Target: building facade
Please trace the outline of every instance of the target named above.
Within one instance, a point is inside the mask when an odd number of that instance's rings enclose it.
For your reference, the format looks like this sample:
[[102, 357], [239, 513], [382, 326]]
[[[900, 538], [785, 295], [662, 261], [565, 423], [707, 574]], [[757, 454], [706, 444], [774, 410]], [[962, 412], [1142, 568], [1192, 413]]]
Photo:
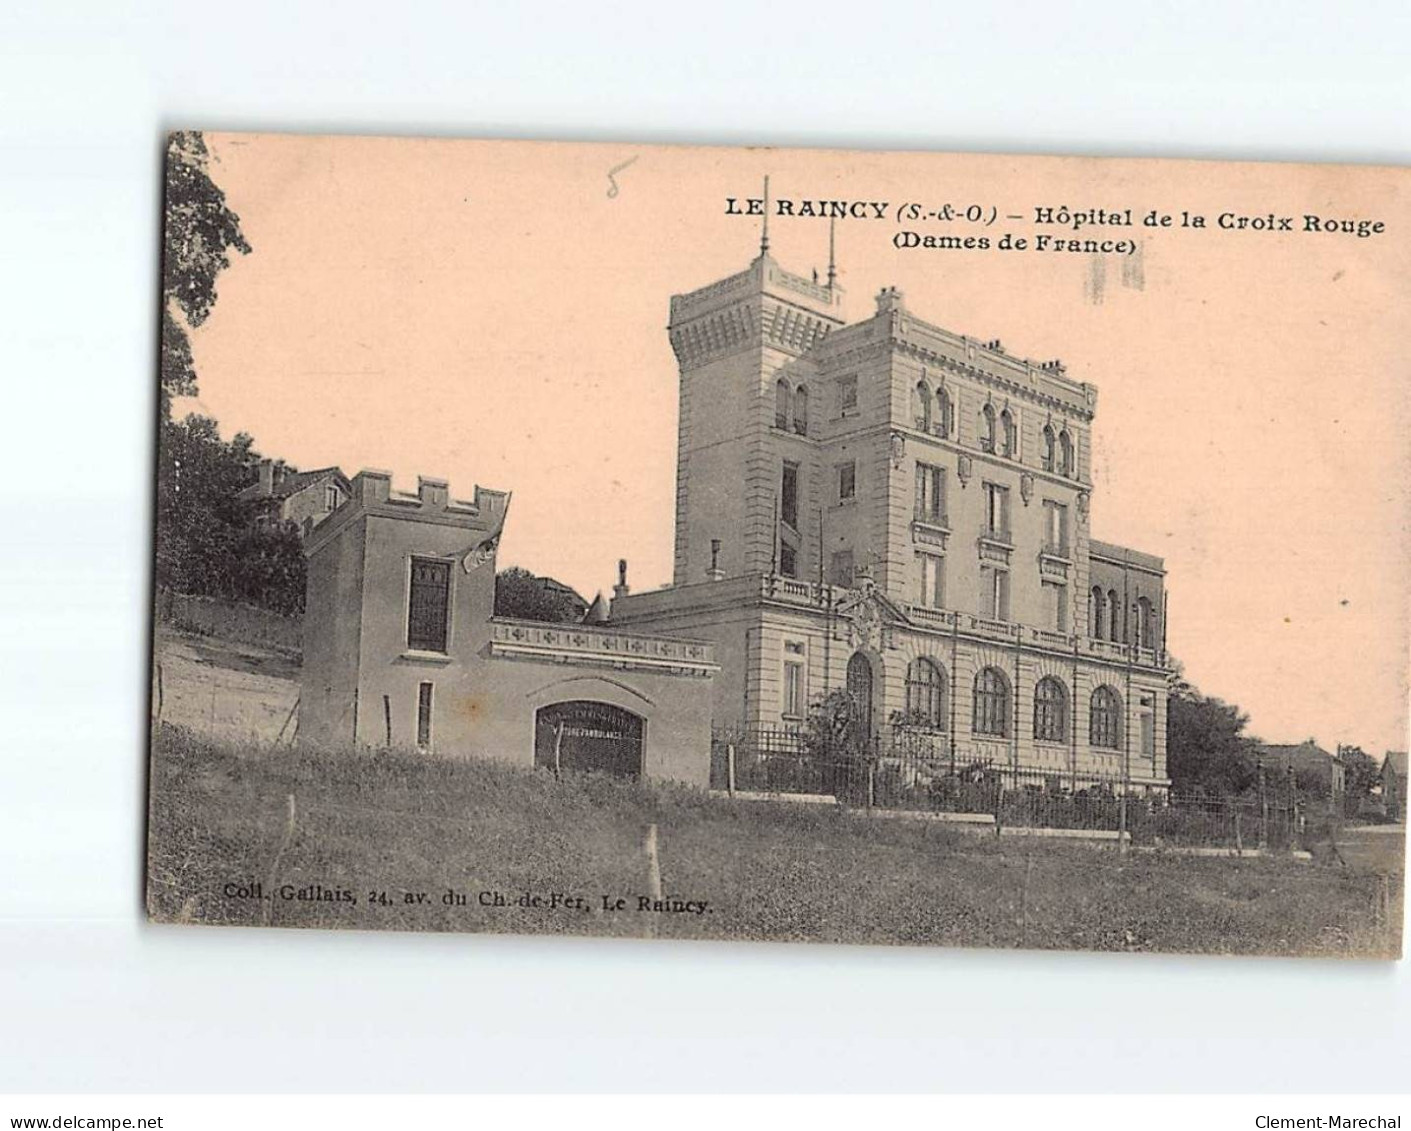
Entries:
[[306, 472], [299, 472], [271, 459], [261, 459], [256, 468], [256, 481], [237, 495], [237, 499], [249, 507], [251, 525], [257, 529], [268, 529], [280, 526], [289, 526], [305, 536], [334, 513], [351, 495], [351, 484], [338, 467], [332, 467]]
[[340, 749], [402, 747], [500, 759], [529, 766], [606, 771], [707, 785], [709, 774], [711, 684], [717, 670], [711, 644], [597, 625], [541, 623], [494, 616], [496, 550], [508, 507], [506, 493], [477, 488], [471, 501], [453, 500], [445, 480], [420, 478], [416, 494], [395, 491], [386, 472], [362, 471], [350, 482], [350, 497], [305, 537], [308, 572], [298, 732], [302, 744]]
[[1128, 779], [1138, 788], [1166, 788], [1165, 735], [1169, 666], [1165, 652], [1165, 571], [1160, 558], [1092, 538], [1091, 444], [1097, 390], [1069, 377], [1059, 362], [1036, 363], [1008, 355], [999, 341], [979, 342], [913, 315], [895, 287], [882, 290], [871, 318], [848, 324], [832, 268], [823, 284], [783, 270], [764, 246], [747, 270], [671, 299], [669, 334], [679, 367], [680, 395], [673, 585], [613, 600], [610, 623], [635, 630], [684, 634], [713, 641], [722, 671], [713, 686], [712, 714], [718, 724], [803, 726], [810, 703], [837, 688], [850, 690], [868, 732], [880, 736], [897, 727], [928, 736], [957, 761]]

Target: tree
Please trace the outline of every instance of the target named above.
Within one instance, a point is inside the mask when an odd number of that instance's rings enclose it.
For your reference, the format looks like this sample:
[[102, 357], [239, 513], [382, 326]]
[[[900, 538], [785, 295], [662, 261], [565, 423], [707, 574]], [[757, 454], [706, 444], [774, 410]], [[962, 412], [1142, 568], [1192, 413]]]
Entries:
[[579, 622], [585, 605], [571, 590], [547, 584], [547, 579], [540, 577], [521, 567], [513, 566], [497, 573], [494, 608], [495, 615], [529, 620], [562, 623]]
[[1236, 706], [1203, 694], [1183, 678], [1177, 678], [1169, 700], [1167, 738], [1167, 771], [1176, 789], [1214, 793], [1240, 793], [1252, 787], [1257, 781], [1257, 739], [1243, 734], [1249, 718]]
[[159, 398], [161, 421], [169, 421], [172, 398], [197, 394], [197, 382], [187, 330], [203, 324], [216, 301], [216, 276], [229, 265], [231, 249], [245, 255], [252, 251], [240, 228], [239, 217], [227, 206], [225, 195], [209, 176], [210, 157], [201, 132], [179, 131], [169, 137], [166, 162], [163, 273], [162, 340]]
[[306, 565], [298, 532], [282, 527], [252, 531], [248, 507], [236, 497], [251, 481], [250, 467], [259, 459], [250, 436], [242, 432], [229, 441], [222, 440], [214, 419], [192, 414], [181, 421], [161, 423], [163, 441], [157, 476], [156, 579], [159, 586], [180, 592], [241, 600], [287, 614], [303, 610]]
[[1355, 814], [1363, 801], [1370, 797], [1371, 789], [1380, 782], [1380, 765], [1358, 746], [1340, 746], [1338, 752], [1345, 766], [1345, 806], [1347, 814]]

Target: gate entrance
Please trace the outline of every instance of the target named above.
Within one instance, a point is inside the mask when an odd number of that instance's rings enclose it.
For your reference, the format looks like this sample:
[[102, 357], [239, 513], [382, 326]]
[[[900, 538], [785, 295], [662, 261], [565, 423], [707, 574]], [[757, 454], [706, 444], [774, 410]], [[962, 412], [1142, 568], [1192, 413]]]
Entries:
[[640, 777], [643, 769], [643, 719], [622, 708], [603, 702], [579, 700], [559, 703], [540, 708], [536, 714], [535, 739], [535, 765], [553, 770], [556, 766], [569, 770], [605, 772], [632, 778]]

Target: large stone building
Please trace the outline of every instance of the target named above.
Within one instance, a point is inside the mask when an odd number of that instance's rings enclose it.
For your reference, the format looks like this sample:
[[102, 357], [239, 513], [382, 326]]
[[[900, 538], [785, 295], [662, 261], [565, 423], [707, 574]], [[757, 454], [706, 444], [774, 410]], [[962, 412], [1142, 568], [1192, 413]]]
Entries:
[[910, 312], [896, 288], [882, 290], [871, 318], [848, 324], [832, 268], [824, 284], [787, 272], [768, 254], [767, 241], [747, 270], [671, 299], [669, 334], [679, 364], [680, 402], [673, 585], [617, 598], [611, 608], [613, 625], [713, 640], [722, 671], [713, 684], [712, 715], [718, 724], [801, 727], [810, 703], [836, 687], [851, 690], [870, 733], [884, 737], [897, 723], [928, 735], [956, 760], [1032, 768], [1056, 775], [1128, 775], [1136, 787], [1165, 788], [1165, 725], [1169, 666], [1164, 649], [1164, 568], [1161, 558], [1093, 539], [1091, 453], [1097, 391], [1055, 362], [1035, 363], [1007, 354], [998, 341], [982, 342], [938, 327]]
[[493, 616], [496, 552], [509, 501], [505, 493], [477, 488], [471, 501], [452, 500], [445, 480], [420, 478], [416, 494], [395, 491], [386, 472], [362, 471], [351, 481], [350, 497], [305, 537], [308, 572], [298, 731], [301, 744], [339, 748], [415, 748], [536, 765], [673, 779], [704, 787], [709, 771], [711, 681], [717, 670], [711, 644], [589, 624], [543, 623]]

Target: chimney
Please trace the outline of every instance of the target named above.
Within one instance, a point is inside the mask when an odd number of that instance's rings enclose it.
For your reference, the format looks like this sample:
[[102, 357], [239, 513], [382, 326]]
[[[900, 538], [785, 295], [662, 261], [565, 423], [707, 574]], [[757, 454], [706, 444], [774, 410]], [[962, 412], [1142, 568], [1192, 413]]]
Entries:
[[352, 482], [354, 498], [364, 505], [380, 502], [386, 502], [390, 496], [391, 472], [373, 469], [364, 469], [355, 476]]
[[620, 559], [618, 565], [618, 583], [613, 587], [614, 599], [621, 598], [629, 594], [630, 589], [627, 583], [627, 563], [626, 559]]
[[719, 556], [721, 548], [721, 540], [714, 537], [711, 541], [711, 563], [706, 576], [712, 581], [719, 581], [724, 579], [724, 572], [719, 565]]
[[266, 458], [259, 461], [257, 469], [259, 493], [260, 497], [268, 497], [273, 494], [274, 484], [274, 461]]

